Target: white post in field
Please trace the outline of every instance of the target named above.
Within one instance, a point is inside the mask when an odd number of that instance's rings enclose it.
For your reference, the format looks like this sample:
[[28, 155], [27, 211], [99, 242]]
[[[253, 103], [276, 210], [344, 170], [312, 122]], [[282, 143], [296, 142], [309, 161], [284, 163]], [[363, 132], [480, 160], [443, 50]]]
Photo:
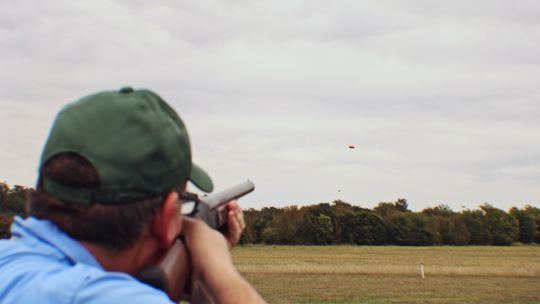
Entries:
[[424, 264], [422, 261], [420, 264], [420, 270], [422, 279], [425, 279], [424, 270]]

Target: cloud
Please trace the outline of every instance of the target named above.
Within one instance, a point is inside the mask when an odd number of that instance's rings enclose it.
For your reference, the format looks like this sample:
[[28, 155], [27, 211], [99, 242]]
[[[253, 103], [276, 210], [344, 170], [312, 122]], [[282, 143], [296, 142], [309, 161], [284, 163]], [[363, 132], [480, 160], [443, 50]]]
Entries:
[[[57, 0], [46, 2], [0, 3], [0, 82], [0, 128], [16, 132], [1, 132], [0, 165], [5, 180], [33, 184], [38, 155], [56, 111], [66, 103], [96, 91], [129, 85], [154, 89], [180, 112], [190, 131], [196, 161], [211, 172], [218, 187], [251, 177], [257, 184], [257, 191], [245, 199], [248, 206], [315, 203], [340, 198], [369, 207], [380, 201], [406, 197], [415, 210], [443, 201], [455, 208], [487, 200], [502, 208], [522, 202], [535, 203], [540, 193], [533, 185], [539, 180], [539, 114], [540, 44], [538, 3], [526, 0], [517, 5], [502, 1], [451, 2], [411, 1], [202, 1], [108, 1], [78, 2]], [[352, 152], [345, 148], [351, 142], [359, 147]]]

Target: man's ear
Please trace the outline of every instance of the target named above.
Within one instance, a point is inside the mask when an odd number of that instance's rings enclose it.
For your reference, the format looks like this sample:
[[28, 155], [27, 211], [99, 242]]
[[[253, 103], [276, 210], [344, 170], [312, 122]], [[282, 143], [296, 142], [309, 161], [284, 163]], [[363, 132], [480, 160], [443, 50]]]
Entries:
[[161, 248], [169, 248], [178, 235], [180, 234], [182, 226], [182, 220], [181, 215], [178, 214], [178, 206], [181, 202], [179, 201], [177, 192], [171, 190], [167, 195], [161, 208], [156, 213], [152, 222], [152, 233], [159, 241]]

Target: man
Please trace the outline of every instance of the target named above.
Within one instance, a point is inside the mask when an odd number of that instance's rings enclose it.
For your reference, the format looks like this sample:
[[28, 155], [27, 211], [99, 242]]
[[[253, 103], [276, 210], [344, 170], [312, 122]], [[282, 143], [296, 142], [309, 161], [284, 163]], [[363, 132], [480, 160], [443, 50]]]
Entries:
[[236, 244], [244, 227], [242, 212], [234, 200], [228, 204], [228, 231], [224, 236], [200, 221], [181, 217], [179, 211], [189, 181], [203, 191], [210, 192], [213, 187], [210, 177], [192, 161], [189, 138], [185, 126], [175, 111], [156, 94], [150, 91], [124, 88], [119, 91], [103, 92], [88, 96], [67, 106], [58, 114], [42, 154], [36, 191], [29, 200], [29, 215], [28, 219], [16, 218], [12, 227], [12, 239], [0, 241], [0, 303], [171, 303], [165, 293], [138, 281], [135, 277], [141, 270], [157, 264], [170, 248], [178, 236], [182, 235], [191, 257], [192, 279], [202, 284], [217, 303], [260, 303], [264, 302], [254, 289], [239, 274], [232, 263], [229, 248]]

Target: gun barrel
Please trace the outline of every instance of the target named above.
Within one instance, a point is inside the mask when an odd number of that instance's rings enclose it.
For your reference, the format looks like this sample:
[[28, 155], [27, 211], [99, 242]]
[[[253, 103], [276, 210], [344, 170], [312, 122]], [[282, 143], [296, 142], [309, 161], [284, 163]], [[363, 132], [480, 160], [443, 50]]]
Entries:
[[238, 198], [253, 191], [255, 187], [254, 182], [248, 180], [244, 182], [232, 187], [217, 193], [203, 196], [199, 198], [199, 204], [203, 203], [208, 206], [209, 210], [213, 210], [230, 201]]

